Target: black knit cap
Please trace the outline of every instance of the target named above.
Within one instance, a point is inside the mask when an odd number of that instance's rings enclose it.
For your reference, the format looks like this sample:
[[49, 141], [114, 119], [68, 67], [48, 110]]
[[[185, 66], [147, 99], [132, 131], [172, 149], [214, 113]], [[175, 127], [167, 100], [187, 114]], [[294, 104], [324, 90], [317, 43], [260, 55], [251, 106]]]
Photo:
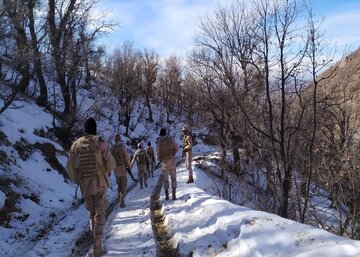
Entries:
[[89, 134], [96, 135], [97, 132], [96, 121], [92, 118], [91, 117], [87, 119], [85, 123], [85, 128], [84, 126], [86, 134]]
[[166, 134], [166, 129], [164, 128], [163, 127], [160, 131], [160, 136], [165, 136]]

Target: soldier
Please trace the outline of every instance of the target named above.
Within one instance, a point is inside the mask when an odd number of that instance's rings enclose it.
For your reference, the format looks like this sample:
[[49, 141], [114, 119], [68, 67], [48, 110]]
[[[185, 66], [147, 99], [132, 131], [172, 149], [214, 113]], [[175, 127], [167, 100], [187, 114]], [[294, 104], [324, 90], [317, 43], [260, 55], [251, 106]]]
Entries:
[[111, 152], [114, 157], [116, 161], [115, 173], [117, 185], [118, 185], [118, 193], [119, 197], [120, 207], [123, 208], [127, 205], [125, 205], [125, 200], [127, 185], [127, 169], [131, 169], [131, 164], [129, 155], [125, 145], [121, 140], [120, 134], [116, 134], [115, 137], [115, 145], [112, 147]]
[[179, 148], [176, 142], [171, 138], [166, 135], [166, 131], [163, 127], [160, 131], [160, 137], [158, 141], [157, 146], [156, 152], [157, 158], [161, 163], [161, 167], [164, 175], [164, 181], [165, 199], [169, 201], [169, 176], [171, 177], [172, 197], [173, 200], [176, 200], [176, 190], [177, 186], [176, 175], [176, 168], [175, 155]]
[[154, 174], [155, 162], [155, 155], [153, 147], [151, 146], [151, 142], [148, 142], [146, 150], [145, 150], [147, 154], [150, 165], [149, 170], [149, 178], [151, 173], [152, 178], [153, 176], [154, 178]]
[[106, 220], [106, 212], [108, 204], [106, 192], [109, 186], [108, 181], [108, 176], [115, 167], [115, 160], [111, 153], [108, 149], [107, 144], [101, 137], [96, 135], [96, 122], [92, 117], [85, 121], [85, 129], [86, 135], [80, 138], [73, 143], [70, 150], [70, 157], [67, 166], [69, 176], [76, 182], [80, 184], [80, 188], [85, 201], [85, 206], [89, 212], [90, 228], [93, 234], [93, 255], [96, 256], [103, 254], [101, 238]]
[[148, 171], [148, 169], [149, 161], [147, 157], [146, 152], [141, 143], [138, 143], [138, 149], [134, 154], [133, 158], [131, 162], [131, 166], [132, 168], [136, 160], [137, 164], [138, 170], [138, 179], [140, 183], [140, 187], [142, 190], [143, 186], [143, 182], [146, 188], [147, 187]]
[[185, 124], [182, 129], [183, 133], [184, 133], [183, 140], [183, 158], [185, 158], [185, 164], [188, 174], [188, 180], [185, 182], [188, 183], [194, 183], [192, 167], [191, 165], [192, 159], [192, 139], [187, 126]]

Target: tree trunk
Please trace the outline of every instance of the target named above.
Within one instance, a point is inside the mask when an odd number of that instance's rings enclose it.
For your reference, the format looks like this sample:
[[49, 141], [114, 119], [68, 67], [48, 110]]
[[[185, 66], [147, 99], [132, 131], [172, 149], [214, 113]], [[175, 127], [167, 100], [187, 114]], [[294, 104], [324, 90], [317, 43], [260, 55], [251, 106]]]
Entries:
[[41, 55], [38, 47], [38, 43], [37, 36], [35, 31], [34, 16], [34, 10], [35, 2], [34, 0], [30, 0], [28, 4], [29, 18], [29, 27], [31, 35], [32, 48], [34, 55], [34, 68], [36, 72], [36, 74], [40, 87], [40, 94], [37, 100], [38, 105], [42, 106], [46, 106], [47, 104], [48, 99], [48, 95], [46, 83], [43, 74], [41, 59]]
[[152, 110], [150, 102], [150, 98], [148, 94], [146, 95], [145, 96], [145, 106], [147, 107], [148, 111], [148, 120], [149, 122], [153, 122], [153, 117]]

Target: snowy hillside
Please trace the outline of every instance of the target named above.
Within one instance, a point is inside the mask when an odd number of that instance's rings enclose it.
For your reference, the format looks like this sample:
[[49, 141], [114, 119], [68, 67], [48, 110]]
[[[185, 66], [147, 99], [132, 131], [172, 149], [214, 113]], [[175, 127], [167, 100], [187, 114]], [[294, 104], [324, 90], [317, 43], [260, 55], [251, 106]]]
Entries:
[[[74, 204], [75, 185], [63, 177], [67, 153], [51, 134], [52, 116], [31, 102], [23, 101], [13, 103], [22, 108], [9, 109], [1, 116], [0, 125], [1, 156], [0, 171], [0, 205], [1, 209], [0, 238], [0, 256], [79, 256], [88, 228], [87, 212], [83, 205]], [[360, 242], [339, 237], [322, 230], [281, 218], [275, 215], [253, 210], [232, 204], [217, 197], [213, 189], [215, 183], [202, 170], [195, 168], [195, 184], [185, 184], [187, 175], [183, 163], [177, 167], [178, 175], [178, 201], [163, 201], [167, 219], [175, 238], [179, 245], [181, 256], [328, 256], [360, 256]], [[117, 205], [109, 216], [104, 237], [104, 243], [108, 253], [104, 256], [155, 256], [156, 250], [151, 228], [149, 213], [149, 198], [161, 171], [156, 169], [155, 177], [149, 179], [149, 187], [142, 190], [137, 186], [128, 193], [127, 200], [127, 207], [121, 210]], [[99, 130], [109, 142], [117, 130], [103, 118], [99, 123]], [[194, 148], [194, 153], [199, 156], [210, 151], [216, 153], [216, 149], [198, 143]], [[112, 189], [107, 192], [111, 202], [115, 199], [116, 186], [114, 174], [111, 178]], [[180, 123], [171, 130], [180, 145]], [[152, 129], [148, 139], [154, 144], [158, 135], [156, 129]], [[146, 126], [140, 126], [133, 133], [143, 134]], [[133, 183], [129, 177], [129, 184]]]

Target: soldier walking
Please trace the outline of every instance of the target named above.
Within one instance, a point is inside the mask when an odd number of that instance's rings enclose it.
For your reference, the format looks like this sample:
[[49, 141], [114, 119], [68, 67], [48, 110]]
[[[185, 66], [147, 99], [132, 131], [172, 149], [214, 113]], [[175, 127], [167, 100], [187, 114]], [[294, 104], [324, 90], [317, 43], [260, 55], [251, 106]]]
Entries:
[[152, 177], [154, 177], [155, 160], [155, 155], [153, 147], [151, 146], [151, 142], [148, 142], [147, 147], [145, 150], [149, 161], [149, 173], [148, 175]]
[[148, 172], [148, 167], [149, 163], [146, 152], [141, 143], [138, 143], [138, 148], [136, 152], [134, 154], [133, 158], [131, 162], [131, 166], [132, 168], [136, 160], [137, 164], [138, 170], [138, 177], [141, 190], [143, 187], [143, 183], [147, 188]]
[[176, 201], [176, 190], [177, 186], [176, 175], [176, 166], [175, 155], [179, 148], [176, 142], [171, 138], [166, 135], [166, 131], [163, 127], [160, 131], [160, 137], [157, 143], [157, 147], [156, 151], [157, 159], [161, 162], [161, 166], [163, 173], [164, 177], [164, 181], [165, 199], [169, 201], [169, 175], [171, 179], [172, 195], [172, 199]]
[[92, 117], [85, 121], [85, 129], [86, 135], [80, 138], [73, 143], [70, 150], [70, 157], [67, 166], [67, 170], [69, 175], [76, 183], [80, 184], [80, 188], [85, 201], [85, 207], [89, 212], [90, 226], [93, 236], [93, 256], [100, 256], [103, 252], [101, 239], [106, 221], [106, 212], [108, 205], [107, 196], [106, 192], [109, 186], [108, 180], [108, 176], [115, 167], [115, 160], [111, 153], [108, 149], [107, 144], [101, 137], [96, 135], [96, 122]]
[[193, 146], [192, 139], [188, 128], [185, 124], [182, 129], [184, 135], [183, 138], [183, 158], [185, 158], [185, 164], [188, 174], [188, 181], [187, 179], [186, 183], [194, 183], [192, 167], [191, 162], [192, 164], [192, 144]]
[[131, 164], [129, 155], [125, 145], [121, 140], [121, 138], [120, 134], [116, 134], [115, 137], [115, 145], [112, 147], [111, 152], [115, 159], [116, 163], [115, 172], [114, 171], [116, 178], [116, 182], [118, 186], [118, 193], [119, 197], [120, 207], [123, 208], [127, 205], [125, 205], [125, 200], [127, 185], [127, 169], [131, 169]]

